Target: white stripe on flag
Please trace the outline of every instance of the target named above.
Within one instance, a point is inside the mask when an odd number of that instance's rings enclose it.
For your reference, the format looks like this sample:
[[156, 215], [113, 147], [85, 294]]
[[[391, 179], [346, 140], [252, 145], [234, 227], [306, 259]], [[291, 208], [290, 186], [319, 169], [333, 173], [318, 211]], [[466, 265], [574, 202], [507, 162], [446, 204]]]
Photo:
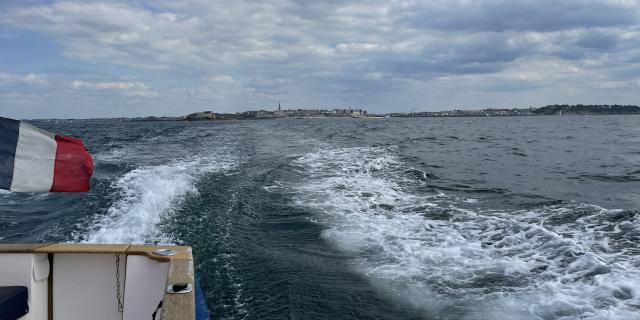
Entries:
[[57, 146], [54, 134], [42, 130], [21, 121], [14, 163], [13, 179], [11, 186], [11, 191], [22, 192], [49, 192], [53, 183], [55, 159]]

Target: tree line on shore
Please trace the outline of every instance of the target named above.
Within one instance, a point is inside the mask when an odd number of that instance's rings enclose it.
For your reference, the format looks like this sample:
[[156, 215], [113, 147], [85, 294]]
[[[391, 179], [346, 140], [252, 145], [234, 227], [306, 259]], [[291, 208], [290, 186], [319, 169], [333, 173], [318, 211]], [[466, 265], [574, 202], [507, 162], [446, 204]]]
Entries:
[[612, 105], [585, 105], [581, 104], [573, 105], [561, 104], [563, 105], [555, 104], [531, 110], [534, 115], [547, 115], [570, 114], [582, 115], [595, 114], [640, 114], [640, 107], [633, 105], [620, 105], [616, 104]]

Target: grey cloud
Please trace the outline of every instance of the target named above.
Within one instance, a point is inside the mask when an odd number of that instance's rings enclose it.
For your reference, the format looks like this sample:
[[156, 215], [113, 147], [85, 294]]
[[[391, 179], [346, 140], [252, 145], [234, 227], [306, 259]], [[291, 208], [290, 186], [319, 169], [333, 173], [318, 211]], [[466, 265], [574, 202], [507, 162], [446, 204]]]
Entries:
[[497, 92], [508, 92], [529, 91], [546, 87], [546, 86], [550, 85], [544, 82], [538, 81], [535, 82], [518, 80], [512, 80], [510, 81], [487, 81], [476, 84], [473, 88], [478, 91], [491, 94]]
[[256, 91], [264, 94], [277, 96], [287, 93], [286, 87], [290, 85], [289, 81], [282, 78], [276, 78], [272, 79], [266, 78], [262, 78], [258, 79], [254, 78], [247, 82], [246, 87]]
[[522, 0], [518, 1], [504, 0], [480, 0], [476, 1], [442, 0], [440, 1], [414, 2], [410, 5], [396, 10], [397, 19], [414, 28], [433, 28], [449, 30], [479, 30], [500, 32], [509, 30], [524, 31], [554, 31], [578, 28], [626, 26], [638, 24], [638, 3], [631, 1], [597, 0]]
[[638, 50], [633, 50], [627, 53], [623, 58], [623, 62], [627, 63], [640, 64], [640, 49]]
[[380, 54], [373, 59], [376, 69], [385, 72], [391, 73], [396, 77], [404, 77], [426, 79], [448, 74], [488, 74], [497, 72], [503, 69], [507, 64], [531, 53], [535, 45], [525, 41], [512, 41], [518, 35], [490, 32], [483, 33], [462, 34], [442, 36], [423, 44], [422, 49], [414, 54], [399, 56], [389, 53]]
[[[8, 23], [49, 33], [59, 38], [65, 46], [68, 55], [87, 60], [96, 60], [128, 66], [158, 69], [175, 67], [184, 68], [237, 66], [248, 62], [281, 63], [291, 66], [303, 61], [315, 64], [330, 60], [337, 63], [385, 60], [399, 63], [398, 70], [410, 60], [422, 72], [429, 68], [436, 72], [492, 72], [500, 69], [495, 66], [529, 54], [539, 54], [538, 44], [520, 40], [521, 32], [482, 32], [483, 26], [474, 24], [474, 5], [493, 14], [488, 20], [513, 23], [522, 22], [530, 27], [517, 29], [536, 29], [541, 24], [548, 24], [549, 16], [535, 15], [539, 10], [551, 8], [564, 13], [561, 17], [573, 16], [572, 12], [587, 11], [587, 4], [593, 5], [595, 10], [622, 7], [600, 1], [581, 2], [571, 7], [565, 1], [552, 5], [528, 1], [522, 2], [423, 2], [419, 5], [404, 7], [384, 2], [359, 3], [342, 1], [315, 3], [279, 1], [274, 4], [238, 1], [224, 4], [214, 2], [209, 6], [201, 5], [203, 10], [171, 13], [158, 7], [153, 11], [126, 5], [66, 3], [19, 9], [3, 17]], [[441, 21], [464, 27], [467, 22], [474, 32], [443, 32], [435, 30], [425, 30], [415, 33], [398, 19], [404, 15], [416, 15], [429, 26], [438, 27]], [[606, 49], [615, 45], [613, 31], [610, 38], [587, 35], [573, 42], [577, 46]], [[548, 38], [547, 42], [559, 41], [558, 46], [563, 48], [545, 52], [568, 58], [578, 59], [583, 56], [580, 50], [563, 44], [568, 39]], [[532, 16], [524, 19], [512, 16], [514, 12], [525, 11]], [[570, 26], [588, 25], [590, 16], [586, 15], [580, 24], [575, 23]], [[414, 49], [401, 49], [403, 43], [413, 43]], [[437, 10], [454, 10], [458, 15], [441, 13]], [[500, 30], [504, 28], [484, 28]]]
[[586, 48], [602, 50], [608, 50], [614, 48], [617, 44], [619, 40], [617, 34], [609, 32], [594, 31], [592, 32], [586, 32], [576, 41], [576, 45]]
[[[638, 5], [636, 1], [575, 0], [472, 1], [454, 0], [413, 1], [373, 1], [339, 0], [312, 2], [299, 0], [257, 1], [162, 0], [151, 3], [119, 0], [114, 2], [54, 2], [45, 4], [7, 5], [0, 12], [0, 24], [6, 28], [23, 28], [44, 34], [60, 45], [66, 57], [100, 64], [104, 68], [116, 66], [136, 80], [104, 77], [91, 79], [81, 73], [71, 79], [108, 83], [140, 81], [158, 93], [155, 104], [179, 105], [215, 101], [226, 108], [234, 102], [248, 103], [288, 98], [303, 102], [321, 98], [328, 102], [344, 101], [355, 104], [360, 100], [376, 104], [402, 97], [435, 97], [436, 93], [424, 89], [441, 86], [469, 86], [452, 91], [509, 91], [544, 90], [550, 86], [565, 87], [573, 75], [552, 76], [558, 71], [553, 68], [544, 69], [534, 76], [536, 66], [551, 62], [560, 66], [571, 65], [580, 70], [582, 78], [603, 75], [602, 81], [618, 80], [620, 65], [639, 63], [637, 50], [639, 46]], [[442, 80], [448, 78], [457, 78], [460, 82]]]

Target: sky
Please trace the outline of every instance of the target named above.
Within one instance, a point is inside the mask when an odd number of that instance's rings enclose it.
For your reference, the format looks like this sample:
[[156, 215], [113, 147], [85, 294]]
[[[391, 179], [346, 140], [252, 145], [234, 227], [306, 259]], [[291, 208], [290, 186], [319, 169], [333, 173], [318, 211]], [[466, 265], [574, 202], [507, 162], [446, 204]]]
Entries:
[[417, 1], [341, 0], [314, 1], [292, 0], [249, 1], [240, 0], [76, 1], [0, 1], [0, 116], [19, 118], [73, 118], [163, 115], [178, 116], [197, 111], [231, 112], [276, 108], [279, 102], [286, 108], [344, 107], [363, 108], [376, 113], [502, 107], [537, 107], [549, 104], [640, 104], [640, 0], [429, 0]]

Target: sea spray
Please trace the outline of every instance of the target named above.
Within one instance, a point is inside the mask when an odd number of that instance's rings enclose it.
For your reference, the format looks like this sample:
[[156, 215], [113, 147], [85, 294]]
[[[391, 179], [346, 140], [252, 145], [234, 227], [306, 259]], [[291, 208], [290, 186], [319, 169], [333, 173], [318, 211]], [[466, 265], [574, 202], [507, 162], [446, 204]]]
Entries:
[[197, 195], [196, 181], [207, 173], [226, 171], [236, 165], [236, 158], [222, 152], [215, 156], [200, 156], [188, 159], [174, 161], [167, 164], [154, 166], [145, 166], [132, 170], [113, 182], [113, 186], [118, 192], [118, 199], [108, 210], [106, 215], [97, 217], [91, 224], [88, 231], [78, 236], [75, 240], [90, 243], [147, 243], [151, 242], [170, 243], [176, 241], [171, 236], [165, 235], [159, 230], [158, 225], [189, 195]]
[[420, 195], [413, 193], [414, 187], [422, 183], [421, 179], [408, 180], [404, 173], [408, 168], [395, 156], [395, 147], [358, 147], [354, 148], [320, 149], [301, 157], [294, 162], [308, 178], [292, 185], [299, 205], [317, 212], [313, 219], [326, 227], [322, 237], [340, 250], [353, 256], [353, 268], [389, 297], [429, 314], [441, 314], [440, 318], [491, 319], [555, 319], [565, 317], [578, 317], [586, 319], [628, 319], [638, 312], [640, 277], [640, 262], [638, 254], [615, 247], [631, 241], [640, 234], [637, 227], [637, 214], [612, 219], [620, 210], [608, 210], [588, 204], [572, 203], [538, 207], [532, 210], [468, 210], [458, 206], [464, 202], [457, 196], [438, 193]]

